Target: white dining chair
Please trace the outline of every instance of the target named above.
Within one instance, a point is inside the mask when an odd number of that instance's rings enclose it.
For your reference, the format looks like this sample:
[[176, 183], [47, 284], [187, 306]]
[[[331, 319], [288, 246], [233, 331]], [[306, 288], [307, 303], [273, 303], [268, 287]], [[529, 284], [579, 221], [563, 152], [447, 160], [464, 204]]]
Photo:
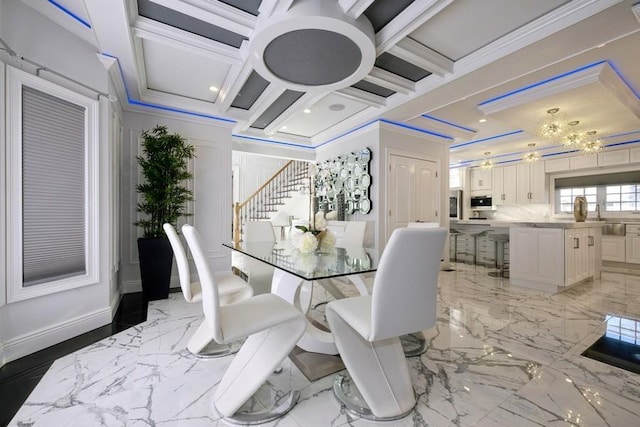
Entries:
[[[274, 268], [260, 261], [255, 260], [247, 256], [243, 256], [243, 271], [247, 276], [248, 283], [253, 287], [255, 295], [271, 292], [271, 288], [273, 277]], [[275, 243], [276, 239], [273, 227], [270, 221], [248, 221], [244, 226], [244, 231], [243, 242], [268, 242]]]
[[[191, 281], [191, 271], [187, 254], [174, 227], [170, 224], [164, 223], [163, 228], [169, 240], [173, 250], [178, 271], [179, 280], [184, 299], [190, 303], [200, 303], [202, 299], [202, 293], [200, 281]], [[199, 357], [221, 357], [234, 353], [239, 349], [240, 343], [232, 343], [228, 345], [219, 345], [213, 339], [213, 335], [204, 320], [187, 343], [187, 349], [193, 354]], [[220, 297], [221, 304], [230, 304], [253, 296], [253, 290], [249, 284], [229, 271], [230, 272], [218, 272], [214, 273]]]
[[213, 406], [227, 421], [237, 424], [252, 424], [265, 423], [284, 415], [296, 404], [299, 397], [299, 391], [290, 392], [284, 403], [275, 402], [273, 406], [260, 413], [239, 411], [243, 406], [285, 359], [305, 332], [306, 322], [301, 312], [281, 298], [273, 294], [262, 294], [227, 305], [222, 305], [216, 284], [215, 277], [212, 273], [198, 233], [192, 225], [184, 225], [182, 229], [194, 259], [201, 281], [203, 310], [207, 326], [213, 333], [214, 340], [220, 344], [224, 344], [246, 338], [239, 351], [234, 357], [216, 387], [213, 398]]
[[[327, 305], [326, 314], [339, 353], [347, 369], [348, 376], [339, 375], [334, 382], [334, 394], [349, 410], [364, 418], [380, 421], [392, 420], [404, 417], [412, 411], [416, 403], [407, 362], [400, 339], [402, 335], [425, 330], [435, 326], [437, 315], [437, 286], [440, 260], [447, 233], [446, 228], [420, 229], [400, 228], [393, 232], [381, 257], [375, 278], [372, 295], [363, 296], [332, 301]], [[364, 402], [352, 398], [360, 393]], [[357, 393], [352, 389], [357, 386]]]

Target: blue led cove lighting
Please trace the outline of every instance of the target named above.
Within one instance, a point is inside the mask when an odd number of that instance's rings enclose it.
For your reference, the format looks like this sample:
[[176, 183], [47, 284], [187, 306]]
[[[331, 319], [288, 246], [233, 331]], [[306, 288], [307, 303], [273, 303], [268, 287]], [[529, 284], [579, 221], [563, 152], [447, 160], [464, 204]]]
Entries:
[[50, 4], [51, 4], [74, 19], [79, 22], [86, 27], [90, 29], [92, 28], [90, 24], [88, 22], [72, 12], [54, 0], [48, 0]]

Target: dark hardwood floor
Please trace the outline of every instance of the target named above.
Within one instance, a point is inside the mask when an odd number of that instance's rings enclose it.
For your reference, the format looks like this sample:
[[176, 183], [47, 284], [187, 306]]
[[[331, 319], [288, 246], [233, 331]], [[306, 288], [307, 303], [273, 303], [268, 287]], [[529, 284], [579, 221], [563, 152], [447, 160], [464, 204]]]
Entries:
[[6, 364], [0, 370], [0, 426], [6, 426], [10, 421], [55, 360], [61, 357], [107, 337], [129, 328], [145, 321], [147, 316], [147, 303], [143, 298], [142, 293], [124, 294], [112, 323], [32, 354]]

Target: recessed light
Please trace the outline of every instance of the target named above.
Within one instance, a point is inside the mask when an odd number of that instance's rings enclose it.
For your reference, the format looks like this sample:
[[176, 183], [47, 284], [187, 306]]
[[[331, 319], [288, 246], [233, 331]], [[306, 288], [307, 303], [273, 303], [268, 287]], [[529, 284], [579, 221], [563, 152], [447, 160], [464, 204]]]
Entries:
[[288, 127], [287, 126], [283, 126], [279, 129], [284, 130], [288, 129]]
[[311, 112], [311, 110], [307, 108], [302, 111], [306, 114], [312, 113]]
[[215, 86], [210, 86], [209, 89], [211, 92], [218, 92], [219, 90], [219, 88]]
[[479, 119], [480, 124], [481, 123], [483, 123], [487, 122], [487, 119], [486, 118], [481, 118], [483, 119]]

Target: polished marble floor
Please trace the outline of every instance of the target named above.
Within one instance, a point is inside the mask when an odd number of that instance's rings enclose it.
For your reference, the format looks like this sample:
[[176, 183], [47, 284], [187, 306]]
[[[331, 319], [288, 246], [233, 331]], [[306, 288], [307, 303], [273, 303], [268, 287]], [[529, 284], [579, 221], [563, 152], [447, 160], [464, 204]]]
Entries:
[[[602, 280], [584, 283], [559, 293], [510, 286], [508, 280], [490, 277], [485, 268], [459, 265], [455, 271], [440, 273], [438, 326], [426, 332], [430, 349], [421, 357], [408, 359], [418, 400], [417, 408], [405, 419], [385, 424], [391, 426], [631, 426], [640, 424], [640, 375], [581, 356], [582, 352], [605, 332], [607, 315], [633, 323], [640, 318], [640, 277], [604, 272]], [[200, 307], [183, 302], [180, 294], [172, 294], [169, 300], [151, 302], [145, 322], [56, 360], [11, 422], [12, 426], [172, 426], [226, 425], [213, 410], [210, 400], [217, 383], [229, 362], [229, 358], [202, 360], [190, 355], [185, 348], [187, 340], [201, 320]], [[332, 375], [310, 383], [288, 360], [282, 373], [272, 375], [263, 393], [275, 393], [284, 388], [293, 387], [301, 390], [301, 401], [287, 416], [269, 425], [286, 427], [367, 426], [375, 423], [354, 418], [339, 405], [332, 394]]]

